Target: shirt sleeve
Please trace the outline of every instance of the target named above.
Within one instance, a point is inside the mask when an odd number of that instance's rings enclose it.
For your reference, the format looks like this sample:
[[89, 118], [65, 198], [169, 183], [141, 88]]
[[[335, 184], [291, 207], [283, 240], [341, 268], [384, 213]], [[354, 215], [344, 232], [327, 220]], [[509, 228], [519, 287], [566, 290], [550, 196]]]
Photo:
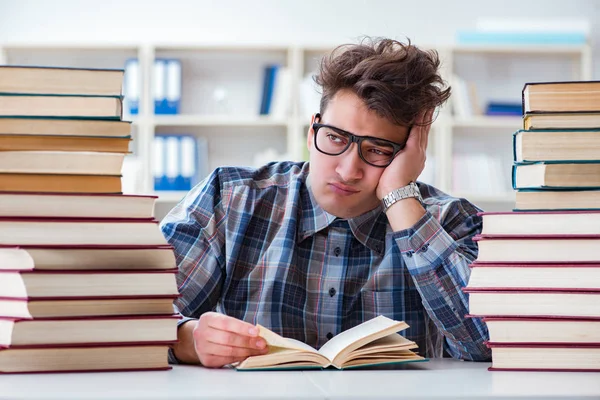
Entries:
[[[174, 302], [174, 312], [180, 314], [183, 318], [179, 320], [178, 327], [191, 319], [198, 319], [203, 313], [215, 309], [221, 293], [222, 282], [224, 277], [224, 230], [225, 216], [222, 193], [219, 182], [218, 169], [212, 175], [189, 192], [187, 196], [164, 218], [160, 225], [163, 234], [167, 240], [174, 248], [178, 270], [176, 277], [178, 288], [180, 295]], [[169, 361], [173, 363], [178, 362], [170, 350]]]
[[486, 361], [491, 359], [491, 352], [484, 343], [488, 338], [488, 331], [484, 322], [479, 318], [466, 318], [468, 311], [468, 294], [461, 290], [467, 285], [470, 275], [470, 264], [476, 259], [478, 250], [477, 245], [472, 239], [477, 234], [481, 232], [482, 224], [481, 216], [477, 216], [478, 209], [466, 200], [456, 199], [446, 205], [433, 207], [436, 217], [429, 211], [411, 228], [393, 233], [393, 237], [400, 250], [405, 263], [421, 296], [425, 308], [430, 317], [446, 339], [449, 353], [456, 358], [478, 361]]

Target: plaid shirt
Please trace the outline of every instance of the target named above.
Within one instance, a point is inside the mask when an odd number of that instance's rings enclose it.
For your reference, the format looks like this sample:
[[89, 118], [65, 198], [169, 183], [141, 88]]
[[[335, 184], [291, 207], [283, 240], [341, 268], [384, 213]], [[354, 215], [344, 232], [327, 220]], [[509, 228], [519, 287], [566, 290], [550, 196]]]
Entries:
[[393, 232], [381, 207], [349, 220], [340, 219], [324, 211], [316, 202], [310, 189], [308, 163], [281, 162], [269, 164], [259, 169], [219, 168], [187, 195], [161, 223], [162, 232], [175, 249], [179, 270], [177, 278], [181, 296], [175, 302], [175, 310], [186, 317], [199, 318], [202, 313], [213, 310], [254, 324], [259, 323], [286, 337], [291, 337], [319, 349], [331, 337], [379, 314], [407, 322], [411, 327], [401, 333], [418, 344], [420, 352], [429, 357], [441, 357], [443, 347], [454, 357], [475, 360], [489, 360], [491, 354], [483, 342], [488, 339], [487, 327], [480, 319], [463, 317], [468, 313], [468, 296], [461, 289], [466, 286], [470, 273], [468, 264], [476, 258], [478, 248], [471, 238], [481, 230], [481, 219], [476, 214], [479, 210], [464, 199], [453, 198], [428, 185], [419, 183], [427, 212], [411, 229]]

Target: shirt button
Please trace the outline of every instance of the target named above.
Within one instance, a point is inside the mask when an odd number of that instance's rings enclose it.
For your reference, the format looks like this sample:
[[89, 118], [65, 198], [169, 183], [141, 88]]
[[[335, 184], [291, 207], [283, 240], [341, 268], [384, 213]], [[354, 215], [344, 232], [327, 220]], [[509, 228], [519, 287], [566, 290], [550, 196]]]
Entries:
[[341, 252], [341, 251], [340, 247], [336, 247], [334, 250], [334, 252], [335, 256], [339, 256]]
[[420, 248], [421, 252], [425, 252], [427, 251], [429, 246], [428, 244], [424, 244], [421, 248], [421, 250]]
[[330, 331], [326, 336], [328, 340], [332, 339], [333, 337], [333, 335]]
[[411, 251], [407, 251], [406, 254], [407, 257], [412, 258], [413, 254], [413, 252]]
[[329, 290], [329, 294], [332, 298], [336, 293], [336, 292], [335, 288], [330, 288]]

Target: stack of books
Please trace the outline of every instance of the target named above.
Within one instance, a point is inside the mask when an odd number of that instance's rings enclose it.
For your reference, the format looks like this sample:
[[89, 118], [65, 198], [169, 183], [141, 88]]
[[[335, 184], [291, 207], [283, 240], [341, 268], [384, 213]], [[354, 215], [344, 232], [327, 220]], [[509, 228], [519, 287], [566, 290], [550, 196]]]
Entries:
[[176, 339], [176, 318], [171, 304], [178, 294], [175, 279], [176, 263], [173, 251], [164, 238], [154, 217], [155, 196], [122, 195], [120, 170], [130, 142], [130, 124], [121, 120], [121, 85], [123, 71], [5, 66], [0, 71], [0, 373], [67, 371], [139, 370], [168, 368], [168, 348]]
[[471, 316], [483, 317], [491, 334], [488, 345], [492, 350], [492, 370], [561, 370], [600, 371], [600, 118], [600, 82], [557, 82], [526, 84], [523, 91], [524, 128], [514, 134], [513, 186], [517, 191], [515, 211], [503, 213], [482, 213], [483, 233], [477, 238], [479, 249], [478, 259], [472, 264], [472, 273], [467, 288]]

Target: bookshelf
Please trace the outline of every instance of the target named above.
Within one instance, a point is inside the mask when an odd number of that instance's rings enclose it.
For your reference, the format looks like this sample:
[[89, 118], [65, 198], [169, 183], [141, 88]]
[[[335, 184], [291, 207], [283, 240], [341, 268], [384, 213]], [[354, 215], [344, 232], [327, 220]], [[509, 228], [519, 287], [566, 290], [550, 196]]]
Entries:
[[[292, 160], [306, 159], [306, 135], [311, 114], [318, 111], [319, 95], [314, 93], [307, 75], [316, 70], [320, 58], [335, 46], [241, 46], [158, 44], [57, 44], [31, 45], [0, 44], [0, 64], [61, 66], [95, 68], [123, 68], [126, 60], [137, 57], [140, 68], [140, 112], [134, 116], [124, 115], [124, 119], [132, 120], [133, 143], [129, 159], [131, 166], [123, 173], [131, 192], [153, 193], [153, 137], [158, 134], [191, 134], [207, 141], [209, 170], [224, 165], [254, 165], [256, 155], [270, 148]], [[423, 180], [457, 197], [464, 197], [487, 210], [510, 210], [514, 201], [514, 195], [508, 181], [511, 167], [511, 134], [521, 127], [521, 118], [478, 115], [458, 117], [452, 113], [454, 97], [442, 108], [430, 134], [428, 164]], [[447, 81], [454, 73], [475, 85], [481, 108], [489, 99], [519, 101], [523, 83], [528, 81], [592, 79], [592, 57], [590, 46], [420, 46], [424, 48], [436, 48], [442, 60], [442, 74]], [[179, 115], [153, 115], [153, 63], [158, 58], [171, 58], [180, 60], [182, 67], [181, 111]], [[290, 105], [288, 114], [275, 116], [259, 116], [264, 65], [277, 62], [291, 71]], [[457, 184], [457, 160], [468, 158], [470, 154], [500, 158], [487, 174], [503, 180], [498, 187], [481, 182], [466, 182], [471, 184]], [[166, 211], [182, 198], [185, 192], [157, 192], [160, 206]], [[474, 174], [466, 180], [486, 179], [484, 174]], [[477, 156], [466, 165], [477, 165]]]

